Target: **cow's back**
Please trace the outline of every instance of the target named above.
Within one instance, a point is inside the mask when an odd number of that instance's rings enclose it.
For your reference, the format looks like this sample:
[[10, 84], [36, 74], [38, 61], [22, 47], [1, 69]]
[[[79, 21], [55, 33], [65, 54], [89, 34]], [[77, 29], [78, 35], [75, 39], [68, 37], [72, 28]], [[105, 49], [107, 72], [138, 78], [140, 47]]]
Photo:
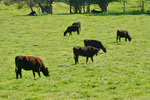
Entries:
[[73, 48], [74, 55], [80, 55], [85, 56], [86, 54], [86, 50], [87, 52], [86, 48], [77, 46]]
[[44, 66], [44, 65], [41, 59], [37, 57], [29, 56], [16, 56], [15, 61], [16, 62], [16, 66], [22, 68], [26, 70], [35, 70], [36, 71], [40, 68]]
[[117, 30], [117, 35], [121, 37], [128, 37], [129, 35], [128, 31], [124, 30]]
[[81, 27], [81, 23], [79, 22], [75, 22], [71, 25], [78, 25], [79, 29]]
[[[89, 57], [94, 56], [95, 53], [92, 51], [95, 49], [97, 48], [95, 48], [91, 46], [81, 47], [77, 46], [73, 48], [74, 55], [88, 56]], [[99, 49], [97, 49], [97, 50], [98, 50]]]
[[92, 40], [86, 39], [84, 41], [84, 45], [87, 46], [92, 46], [96, 48], [103, 48], [103, 46], [100, 41], [96, 40]]
[[76, 25], [72, 25], [74, 26], [69, 26], [67, 30], [70, 32], [71, 31], [77, 31], [79, 27]]

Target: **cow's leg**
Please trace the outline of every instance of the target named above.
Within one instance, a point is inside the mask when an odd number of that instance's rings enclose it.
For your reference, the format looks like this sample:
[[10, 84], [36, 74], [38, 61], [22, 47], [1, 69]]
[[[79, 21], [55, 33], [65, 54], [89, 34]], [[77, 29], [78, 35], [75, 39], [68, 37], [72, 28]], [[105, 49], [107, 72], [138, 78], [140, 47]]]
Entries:
[[21, 79], [22, 77], [22, 75], [21, 68], [18, 68], [18, 70], [17, 74], [21, 75], [20, 76]]
[[35, 79], [35, 72], [33, 70], [33, 75]]
[[118, 42], [118, 36], [117, 34], [116, 42]]
[[74, 55], [75, 65], [76, 63], [76, 56]]
[[16, 72], [16, 79], [18, 79], [18, 69]]
[[18, 79], [18, 68], [16, 66], [15, 70], [16, 74], [16, 79]]
[[93, 59], [93, 57], [91, 57], [92, 62], [94, 62]]
[[79, 30], [78, 28], [77, 33], [79, 36]]
[[88, 58], [87, 56], [86, 63], [88, 62]]
[[125, 36], [125, 41], [127, 41], [127, 38]]
[[72, 32], [68, 32], [70, 33], [69, 37], [71, 35], [72, 37]]
[[16, 73], [16, 79], [18, 79], [18, 73]]
[[119, 41], [121, 42], [121, 37], [119, 37]]
[[75, 56], [75, 64], [77, 64], [78, 63], [79, 65], [78, 58], [78, 56]]
[[40, 71], [38, 71], [38, 74], [40, 78], [41, 76], [40, 75]]
[[80, 56], [77, 56], [77, 62], [79, 65], [78, 57]]

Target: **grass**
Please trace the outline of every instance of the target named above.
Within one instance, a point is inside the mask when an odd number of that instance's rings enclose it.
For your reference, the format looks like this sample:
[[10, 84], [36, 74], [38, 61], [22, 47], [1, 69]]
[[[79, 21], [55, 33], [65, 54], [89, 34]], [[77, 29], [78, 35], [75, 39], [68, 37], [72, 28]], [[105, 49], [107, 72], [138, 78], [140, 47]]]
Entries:
[[[61, 13], [55, 13], [51, 15], [25, 16], [30, 12], [30, 9], [24, 9], [18, 10], [13, 6], [8, 7], [1, 4], [0, 9], [0, 44], [0, 56], [0, 70], [0, 98], [5, 100], [10, 99], [18, 99], [37, 100], [50, 99], [54, 100], [71, 99], [95, 99], [93, 100], [106, 99], [114, 100], [121, 99], [142, 99], [146, 100], [150, 99], [150, 79], [149, 75], [150, 71], [150, 37], [149, 33], [150, 31], [149, 14], [131, 14], [120, 13], [114, 14], [110, 13], [100, 14], [73, 14]], [[40, 79], [36, 72], [36, 78], [33, 78], [32, 71], [27, 71], [23, 70], [23, 79], [15, 79], [15, 64], [14, 60], [16, 55], [28, 55], [40, 57], [43, 61], [46, 67], [48, 67], [50, 72], [51, 77], [44, 77], [44, 74]], [[98, 56], [94, 56], [94, 62], [93, 64], [89, 58], [89, 63], [86, 63], [86, 58], [83, 57], [79, 57], [79, 63], [81, 64], [75, 65], [74, 63], [72, 47], [77, 46], [84, 46], [83, 41], [85, 39], [96, 39], [101, 41], [106, 48], [108, 52], [106, 54], [101, 50]], [[68, 36], [69, 34], [65, 37], [63, 35], [64, 30], [75, 21], [80, 21], [82, 30], [80, 36], [73, 32], [73, 36]], [[125, 42], [123, 38], [121, 42], [116, 43], [116, 33], [117, 29], [128, 30], [130, 34], [133, 39], [131, 42]]]

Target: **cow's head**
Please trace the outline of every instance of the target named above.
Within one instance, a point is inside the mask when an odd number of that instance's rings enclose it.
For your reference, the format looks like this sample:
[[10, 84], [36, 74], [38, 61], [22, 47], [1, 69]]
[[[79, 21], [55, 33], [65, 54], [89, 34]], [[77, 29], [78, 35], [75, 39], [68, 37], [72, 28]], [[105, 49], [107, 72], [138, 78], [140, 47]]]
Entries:
[[44, 76], [50, 76], [48, 69], [47, 67], [43, 72]]
[[65, 30], [64, 35], [65, 36], [66, 36], [67, 32]]
[[128, 39], [130, 42], [132, 38], [130, 37]]
[[103, 47], [102, 50], [106, 53], [107, 52], [105, 47]]

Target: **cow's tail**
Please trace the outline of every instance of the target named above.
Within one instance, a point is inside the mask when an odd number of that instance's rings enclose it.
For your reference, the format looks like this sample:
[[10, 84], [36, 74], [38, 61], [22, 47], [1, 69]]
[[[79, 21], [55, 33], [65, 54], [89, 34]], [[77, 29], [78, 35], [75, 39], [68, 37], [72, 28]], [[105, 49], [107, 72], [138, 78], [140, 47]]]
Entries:
[[73, 50], [74, 60], [76, 57], [75, 52], [75, 48], [73, 48]]
[[16, 64], [15, 69], [16, 74], [18, 71], [17, 63], [19, 63], [17, 61], [18, 55], [15, 59], [15, 66]]
[[18, 72], [18, 68], [16, 66], [15, 68], [15, 72], [17, 73]]
[[117, 32], [116, 43], [118, 40], [118, 39], [120, 31], [118, 29]]
[[74, 53], [74, 59], [76, 59], [76, 55]]

